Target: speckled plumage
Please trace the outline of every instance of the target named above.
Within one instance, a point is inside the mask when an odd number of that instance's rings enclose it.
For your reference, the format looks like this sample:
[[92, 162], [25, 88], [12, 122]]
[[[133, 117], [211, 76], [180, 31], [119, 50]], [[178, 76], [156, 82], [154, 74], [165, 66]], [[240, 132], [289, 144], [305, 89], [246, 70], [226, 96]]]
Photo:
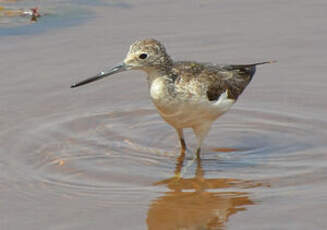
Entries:
[[221, 94], [228, 90], [228, 98], [236, 100], [251, 80], [255, 72], [255, 65], [246, 66], [218, 65], [213, 65], [204, 63], [188, 62], [176, 62], [173, 66], [173, 72], [178, 76], [177, 79], [176, 85], [182, 85], [189, 84], [194, 81], [194, 84], [201, 87], [205, 86], [206, 91], [204, 92], [206, 95], [209, 101], [214, 101], [218, 99]]
[[256, 70], [256, 65], [261, 64], [270, 63], [272, 62], [264, 62], [246, 65], [216, 65], [187, 61], [181, 61], [175, 62], [170, 58], [162, 44], [156, 40], [152, 39], [147, 39], [135, 42], [131, 45], [128, 53], [123, 63], [110, 71], [85, 80], [72, 86], [76, 87], [125, 70], [142, 70], [146, 72], [150, 95], [153, 102], [164, 120], [176, 129], [180, 140], [183, 155], [186, 149], [183, 133], [183, 128], [192, 128], [198, 140], [197, 152], [197, 156], [199, 156], [201, 146], [203, 141], [215, 120], [229, 109], [235, 102], [244, 90], [251, 80]]

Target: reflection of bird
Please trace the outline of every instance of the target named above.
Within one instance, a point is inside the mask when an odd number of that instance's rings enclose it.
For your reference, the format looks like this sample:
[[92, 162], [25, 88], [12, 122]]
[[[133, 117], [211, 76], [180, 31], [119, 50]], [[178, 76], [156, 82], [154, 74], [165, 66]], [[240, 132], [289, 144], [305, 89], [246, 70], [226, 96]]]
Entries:
[[[222, 230], [228, 221], [230, 216], [240, 211], [245, 211], [247, 206], [255, 204], [249, 198], [249, 194], [245, 192], [240, 191], [240, 188], [246, 188], [263, 186], [262, 182], [246, 181], [230, 178], [212, 178], [208, 179], [204, 177], [204, 172], [201, 166], [201, 160], [197, 158], [197, 167], [195, 177], [191, 178], [182, 178], [178, 177], [181, 171], [184, 159], [182, 154], [177, 161], [175, 173], [175, 177], [155, 183], [155, 185], [166, 185], [171, 191], [165, 193], [165, 195], [153, 201], [148, 211], [147, 218], [148, 229], [165, 230], [185, 229], [190, 230], [204, 229], [208, 230], [213, 229]], [[218, 191], [225, 188], [233, 188], [239, 191]]]
[[266, 62], [244, 65], [214, 65], [187, 61], [175, 62], [170, 58], [162, 44], [155, 40], [149, 39], [136, 42], [132, 44], [126, 57], [123, 63], [115, 67], [108, 72], [102, 72], [98, 75], [80, 82], [71, 86], [72, 87], [80, 86], [119, 72], [127, 70], [142, 70], [146, 72], [151, 96], [153, 102], [163, 119], [177, 130], [183, 154], [186, 148], [183, 133], [183, 128], [192, 128], [197, 138], [198, 143], [197, 148], [197, 156], [199, 156], [200, 150], [202, 143], [214, 121], [232, 106], [251, 80], [255, 72], [256, 65], [272, 62]]

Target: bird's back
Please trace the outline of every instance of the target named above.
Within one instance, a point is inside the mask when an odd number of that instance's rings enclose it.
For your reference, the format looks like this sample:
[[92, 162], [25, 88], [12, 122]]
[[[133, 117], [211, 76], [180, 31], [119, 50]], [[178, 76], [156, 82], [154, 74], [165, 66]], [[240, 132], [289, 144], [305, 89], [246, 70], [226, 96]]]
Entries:
[[255, 72], [257, 63], [248, 65], [214, 65], [205, 63], [189, 62], [175, 62], [173, 68], [173, 72], [176, 76], [175, 85], [182, 90], [187, 90], [199, 96], [206, 97], [210, 101], [215, 101], [219, 99], [220, 95], [227, 91], [228, 97], [230, 99], [236, 100], [250, 82]]

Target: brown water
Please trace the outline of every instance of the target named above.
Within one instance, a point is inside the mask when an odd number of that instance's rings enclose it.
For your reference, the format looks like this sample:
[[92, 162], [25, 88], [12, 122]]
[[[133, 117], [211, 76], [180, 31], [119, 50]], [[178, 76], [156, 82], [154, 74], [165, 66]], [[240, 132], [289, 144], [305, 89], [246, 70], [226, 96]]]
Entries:
[[[237, 0], [233, 1], [162, 1], [158, 3], [143, 0], [135, 3], [107, 1], [84, 5], [95, 17], [83, 23], [72, 23], [64, 27], [54, 19], [48, 20], [57, 26], [22, 35], [22, 31], [28, 31], [41, 24], [29, 25], [14, 36], [6, 36], [1, 27], [0, 48], [1, 56], [0, 115], [0, 230], [25, 229], [224, 229], [327, 229], [327, 197], [327, 107], [326, 76], [327, 4], [324, 0], [302, 1]], [[73, 90], [69, 88], [70, 84], [115, 65], [123, 59], [131, 41], [151, 37], [164, 41], [169, 53], [176, 59], [207, 61], [217, 63], [247, 63], [276, 59], [279, 63], [260, 67], [249, 87], [232, 110], [217, 121], [205, 143], [202, 160], [193, 162], [189, 154], [185, 159], [179, 158], [179, 147], [175, 131], [160, 118], [149, 100], [144, 72], [129, 72]], [[191, 149], [195, 149], [195, 141], [191, 132], [186, 132], [186, 141]], [[51, 2], [45, 2], [43, 6], [51, 8]], [[45, 20], [41, 26], [48, 27]]]

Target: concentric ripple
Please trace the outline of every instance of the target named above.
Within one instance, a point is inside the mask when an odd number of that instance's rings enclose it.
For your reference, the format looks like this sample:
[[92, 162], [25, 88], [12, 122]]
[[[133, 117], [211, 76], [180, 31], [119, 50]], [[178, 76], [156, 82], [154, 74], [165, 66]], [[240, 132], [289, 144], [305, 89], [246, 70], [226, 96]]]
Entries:
[[[92, 196], [105, 195], [111, 202], [115, 202], [117, 196], [125, 195], [130, 198], [141, 194], [144, 189], [157, 189], [151, 185], [158, 179], [172, 177], [179, 149], [175, 131], [163, 122], [155, 110], [149, 109], [141, 109], [106, 113], [82, 115], [78, 117], [51, 118], [52, 122], [46, 121], [33, 128], [25, 128], [20, 132], [25, 141], [23, 145], [16, 146], [16, 152], [20, 152], [21, 163], [30, 166], [29, 175], [33, 175], [33, 180], [41, 184], [62, 188], [67, 195], [85, 195]], [[202, 158], [202, 167], [208, 177], [217, 178], [224, 172], [224, 177], [262, 180], [280, 186], [286, 186], [305, 183], [312, 183], [315, 175], [326, 168], [320, 161], [326, 146], [323, 130], [327, 130], [327, 124], [321, 121], [313, 120], [286, 115], [239, 109], [235, 109], [215, 124], [207, 139]], [[190, 133], [186, 132], [186, 138], [190, 144], [190, 150], [194, 147]], [[196, 166], [194, 165], [187, 171], [185, 176], [193, 174]], [[125, 199], [119, 199], [121, 203]], [[137, 203], [137, 199], [132, 200]]]

